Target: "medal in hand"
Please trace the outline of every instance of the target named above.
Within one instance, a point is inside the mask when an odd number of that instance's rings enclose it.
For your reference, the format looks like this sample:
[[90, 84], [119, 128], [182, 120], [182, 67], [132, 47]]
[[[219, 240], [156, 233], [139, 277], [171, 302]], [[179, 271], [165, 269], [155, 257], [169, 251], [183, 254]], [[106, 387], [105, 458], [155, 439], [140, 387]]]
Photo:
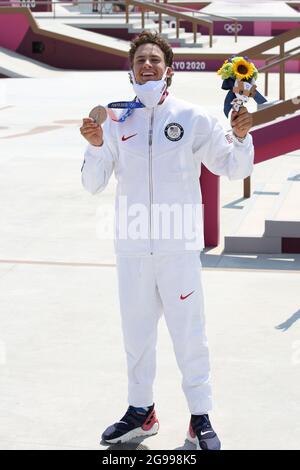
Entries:
[[107, 117], [107, 112], [104, 106], [99, 105], [95, 107], [90, 111], [89, 116], [91, 118], [100, 126], [104, 123]]

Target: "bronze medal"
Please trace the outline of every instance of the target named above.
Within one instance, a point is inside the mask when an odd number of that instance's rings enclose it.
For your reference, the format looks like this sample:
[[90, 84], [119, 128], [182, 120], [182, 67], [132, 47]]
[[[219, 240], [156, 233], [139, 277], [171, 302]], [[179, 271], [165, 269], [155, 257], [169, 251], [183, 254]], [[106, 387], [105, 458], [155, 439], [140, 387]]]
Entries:
[[103, 106], [99, 105], [95, 107], [90, 111], [89, 116], [91, 118], [100, 126], [104, 123], [107, 117], [107, 112], [105, 108]]

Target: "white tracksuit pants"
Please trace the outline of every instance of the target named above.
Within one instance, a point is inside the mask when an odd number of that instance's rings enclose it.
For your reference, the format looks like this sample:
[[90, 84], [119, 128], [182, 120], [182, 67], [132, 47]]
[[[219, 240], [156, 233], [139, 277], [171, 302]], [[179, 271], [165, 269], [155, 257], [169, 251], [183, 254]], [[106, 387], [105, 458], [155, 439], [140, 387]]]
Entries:
[[201, 277], [201, 268], [200, 253], [195, 251], [165, 255], [133, 256], [117, 255], [117, 265], [120, 303], [124, 340], [127, 357], [128, 377], [128, 399], [129, 405], [139, 407], [150, 406], [153, 402], [153, 385], [156, 369], [156, 349], [158, 320], [163, 311], [172, 340], [178, 365], [182, 374], [182, 386], [191, 414], [206, 414], [211, 408], [211, 390], [209, 372], [209, 356], [205, 328], [203, 295]]

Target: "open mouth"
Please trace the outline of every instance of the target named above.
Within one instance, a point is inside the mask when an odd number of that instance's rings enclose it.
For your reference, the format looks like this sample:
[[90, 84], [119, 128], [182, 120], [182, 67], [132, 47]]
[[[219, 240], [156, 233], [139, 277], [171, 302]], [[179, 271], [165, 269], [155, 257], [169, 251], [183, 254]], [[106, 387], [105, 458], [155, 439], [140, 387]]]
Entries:
[[141, 74], [141, 77], [144, 79], [150, 79], [155, 77], [155, 73], [151, 72], [145, 72]]

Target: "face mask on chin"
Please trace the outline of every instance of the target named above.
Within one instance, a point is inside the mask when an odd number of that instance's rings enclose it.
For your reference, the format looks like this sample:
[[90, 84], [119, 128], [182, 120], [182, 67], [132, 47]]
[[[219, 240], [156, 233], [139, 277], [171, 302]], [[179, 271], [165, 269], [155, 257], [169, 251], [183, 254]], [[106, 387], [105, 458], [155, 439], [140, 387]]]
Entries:
[[146, 108], [154, 108], [160, 101], [163, 95], [167, 88], [166, 78], [167, 70], [166, 70], [163, 76], [160, 80], [154, 81], [148, 81], [144, 84], [141, 85], [136, 82], [133, 72], [130, 72], [132, 83], [133, 88], [139, 100], [143, 103]]

